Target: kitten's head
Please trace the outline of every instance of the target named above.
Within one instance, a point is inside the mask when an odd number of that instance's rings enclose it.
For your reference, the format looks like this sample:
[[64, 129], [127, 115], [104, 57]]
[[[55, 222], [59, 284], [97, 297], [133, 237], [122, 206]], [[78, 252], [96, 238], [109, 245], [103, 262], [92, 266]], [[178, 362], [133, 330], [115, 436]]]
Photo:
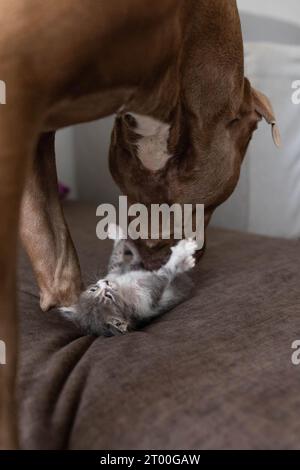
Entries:
[[61, 309], [64, 315], [75, 321], [88, 332], [94, 334], [108, 336], [124, 334], [133, 326], [130, 321], [133, 317], [130, 305], [126, 300], [126, 296], [117, 282], [104, 279], [90, 286], [80, 295], [78, 303], [74, 306]]

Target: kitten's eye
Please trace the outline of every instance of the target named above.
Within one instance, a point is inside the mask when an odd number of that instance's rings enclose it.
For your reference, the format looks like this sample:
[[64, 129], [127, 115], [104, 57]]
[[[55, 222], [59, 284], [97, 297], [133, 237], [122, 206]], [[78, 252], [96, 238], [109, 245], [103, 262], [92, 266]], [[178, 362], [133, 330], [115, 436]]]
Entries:
[[96, 292], [98, 289], [98, 287], [96, 286], [92, 286], [89, 290], [89, 292]]

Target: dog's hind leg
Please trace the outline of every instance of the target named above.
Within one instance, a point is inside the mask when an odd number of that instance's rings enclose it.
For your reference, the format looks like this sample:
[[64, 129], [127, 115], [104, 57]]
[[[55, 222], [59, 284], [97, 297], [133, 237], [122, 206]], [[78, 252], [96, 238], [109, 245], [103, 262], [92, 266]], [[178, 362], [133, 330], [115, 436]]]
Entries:
[[21, 220], [21, 237], [32, 263], [40, 287], [40, 303], [43, 311], [55, 306], [68, 306], [76, 303], [81, 290], [81, 277], [78, 259], [63, 213], [59, 198], [55, 158], [55, 133], [47, 133], [40, 137], [32, 166], [27, 177], [22, 203]]

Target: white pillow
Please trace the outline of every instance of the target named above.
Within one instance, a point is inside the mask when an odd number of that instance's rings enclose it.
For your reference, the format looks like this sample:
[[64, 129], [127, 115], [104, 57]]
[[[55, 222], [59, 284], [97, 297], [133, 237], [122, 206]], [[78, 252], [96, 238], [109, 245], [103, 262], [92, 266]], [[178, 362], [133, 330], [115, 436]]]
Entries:
[[300, 105], [293, 104], [292, 99], [293, 90], [292, 83], [300, 78], [300, 46], [295, 46], [265, 43], [245, 43], [245, 73], [251, 81], [252, 85], [267, 95], [272, 101], [281, 131], [283, 144], [281, 149], [277, 150], [272, 141], [270, 127], [266, 124], [261, 124], [255, 134], [247, 154], [239, 185], [235, 193], [229, 201], [217, 211], [213, 221], [214, 225], [244, 230], [265, 235], [287, 237], [300, 237]]

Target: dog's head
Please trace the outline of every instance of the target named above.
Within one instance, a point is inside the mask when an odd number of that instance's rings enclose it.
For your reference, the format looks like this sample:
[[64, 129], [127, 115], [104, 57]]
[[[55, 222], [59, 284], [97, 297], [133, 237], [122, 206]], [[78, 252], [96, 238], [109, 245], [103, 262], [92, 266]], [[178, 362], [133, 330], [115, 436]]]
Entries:
[[[253, 88], [248, 80], [242, 76], [242, 80], [236, 79], [226, 87], [215, 90], [213, 94], [204, 87], [201, 91], [199, 105], [188, 106], [189, 100], [181, 99], [167, 124], [157, 119], [134, 114], [122, 113], [117, 117], [113, 132], [110, 153], [110, 168], [113, 176], [123, 193], [127, 195], [130, 203], [142, 203], [147, 206], [154, 203], [159, 204], [205, 204], [205, 225], [207, 225], [216, 207], [223, 203], [233, 192], [239, 180], [240, 170], [247, 148], [260, 120], [265, 119], [270, 126], [275, 144], [280, 146], [280, 137], [272, 105], [267, 97]], [[140, 253], [147, 267], [151, 268], [159, 265], [169, 252], [174, 240], [142, 241], [138, 242]]]

